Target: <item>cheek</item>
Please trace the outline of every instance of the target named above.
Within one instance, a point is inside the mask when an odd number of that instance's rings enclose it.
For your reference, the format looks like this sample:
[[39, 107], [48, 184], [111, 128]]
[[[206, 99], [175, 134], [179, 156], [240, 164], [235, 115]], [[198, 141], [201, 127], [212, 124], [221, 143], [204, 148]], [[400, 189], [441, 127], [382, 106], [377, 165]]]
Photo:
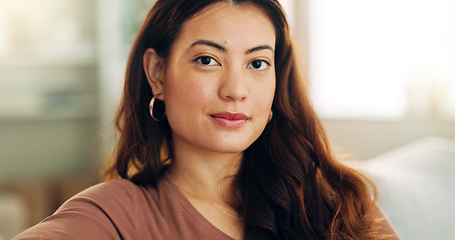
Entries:
[[273, 79], [273, 80], [269, 88], [269, 95], [270, 103], [271, 105], [274, 99], [276, 88], [276, 80], [274, 76]]
[[[210, 99], [213, 94], [215, 86], [211, 86], [210, 81], [194, 74], [177, 74], [175, 75], [169, 75], [166, 79], [164, 88], [166, 108], [170, 111], [178, 111], [183, 113], [187, 113], [192, 111], [196, 111], [206, 105], [206, 104]], [[186, 71], [178, 71], [181, 73]]]
[[272, 105], [274, 99], [275, 91], [275, 83], [271, 84], [265, 85], [260, 88], [257, 88], [257, 91], [255, 91], [253, 106], [254, 106], [259, 122], [265, 126], [267, 123], [269, 118]]
[[263, 87], [259, 90], [261, 91], [257, 91], [258, 99], [260, 99], [259, 101], [263, 103], [261, 105], [269, 109], [270, 109], [273, 102], [276, 88], [276, 85], [275, 78], [272, 78], [269, 82], [268, 84], [263, 85]]

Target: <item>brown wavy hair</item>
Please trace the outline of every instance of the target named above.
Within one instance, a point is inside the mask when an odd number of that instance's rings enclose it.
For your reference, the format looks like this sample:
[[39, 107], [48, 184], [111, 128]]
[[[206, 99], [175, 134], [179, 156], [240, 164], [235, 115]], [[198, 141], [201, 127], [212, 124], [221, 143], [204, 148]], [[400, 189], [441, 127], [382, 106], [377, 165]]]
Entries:
[[131, 51], [126, 71], [126, 76], [122, 100], [116, 118], [116, 124], [119, 134], [119, 140], [114, 153], [114, 164], [105, 171], [107, 179], [118, 177], [129, 179], [136, 184], [144, 186], [148, 185], [155, 186], [172, 159], [172, 148], [171, 129], [167, 120], [159, 122], [153, 121], [149, 113], [148, 105], [153, 95], [143, 68], [143, 56], [147, 48], [154, 48], [159, 56], [165, 59], [169, 56], [173, 42], [179, 33], [183, 23], [214, 2], [228, 2], [232, 4], [251, 4], [259, 8], [271, 19], [276, 31], [275, 61], [276, 71], [276, 90], [272, 107], [274, 115], [259, 138], [245, 150], [241, 167], [236, 177], [237, 193], [239, 197], [238, 212], [244, 223], [245, 239], [378, 239], [377, 232], [374, 228], [374, 213], [376, 191], [372, 182], [359, 172], [345, 166], [335, 159], [320, 121], [313, 109], [296, 58], [286, 18], [278, 0], [158, 0], [148, 15], [137, 36]]

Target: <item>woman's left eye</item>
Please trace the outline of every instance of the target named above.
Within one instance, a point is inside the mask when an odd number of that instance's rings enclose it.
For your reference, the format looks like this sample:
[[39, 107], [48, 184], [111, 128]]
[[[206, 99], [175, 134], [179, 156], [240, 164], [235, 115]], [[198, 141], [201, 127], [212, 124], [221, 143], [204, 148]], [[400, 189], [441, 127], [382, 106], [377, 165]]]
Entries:
[[265, 62], [267, 61], [259, 60], [255, 60], [251, 62], [248, 66], [250, 68], [252, 68], [258, 70], [264, 70], [269, 67], [269, 63]]

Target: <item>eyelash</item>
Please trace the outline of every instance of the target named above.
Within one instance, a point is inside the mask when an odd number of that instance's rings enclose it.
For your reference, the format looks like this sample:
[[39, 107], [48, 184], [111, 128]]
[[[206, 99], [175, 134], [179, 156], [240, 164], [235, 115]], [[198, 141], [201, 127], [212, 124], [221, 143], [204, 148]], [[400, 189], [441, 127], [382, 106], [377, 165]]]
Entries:
[[[215, 66], [220, 65], [217, 60], [216, 61], [213, 57], [207, 56], [199, 56], [201, 57], [197, 57], [194, 61], [204, 66]], [[267, 61], [265, 60], [253, 60], [248, 64], [248, 68], [251, 68], [257, 70], [265, 70], [272, 65]], [[264, 64], [265, 64], [266, 69], [261, 69], [253, 67], [252, 64], [255, 62], [260, 62]], [[210, 61], [209, 64], [205, 64], [202, 61], [204, 60], [202, 59], [207, 60], [207, 57]], [[210, 63], [214, 62], [218, 64], [216, 65], [210, 64]], [[262, 65], [261, 66], [262, 68]]]
[[194, 61], [202, 65], [207, 66], [214, 66], [216, 65], [204, 64], [202, 61], [203, 58], [209, 58], [210, 60], [210, 62], [216, 62], [219, 66], [219, 64], [213, 57], [207, 56], [203, 56], [196, 58]]
[[[248, 64], [248, 66], [249, 68], [251, 64], [251, 67], [251, 68], [257, 70], [265, 70], [272, 65], [268, 62], [264, 60], [255, 60]], [[260, 62], [264, 64], [265, 64], [265, 68], [263, 69], [256, 68], [252, 66], [252, 64], [255, 62]], [[261, 67], [263, 66], [262, 64]]]

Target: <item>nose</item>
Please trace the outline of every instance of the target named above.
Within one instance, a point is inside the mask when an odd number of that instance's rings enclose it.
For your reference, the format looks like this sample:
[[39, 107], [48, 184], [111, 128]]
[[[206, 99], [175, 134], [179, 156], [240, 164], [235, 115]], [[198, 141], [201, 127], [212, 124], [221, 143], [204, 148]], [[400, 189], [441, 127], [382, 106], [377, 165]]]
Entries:
[[242, 101], [247, 99], [248, 95], [247, 78], [241, 69], [226, 69], [223, 73], [220, 81], [219, 94], [220, 98], [227, 101]]

